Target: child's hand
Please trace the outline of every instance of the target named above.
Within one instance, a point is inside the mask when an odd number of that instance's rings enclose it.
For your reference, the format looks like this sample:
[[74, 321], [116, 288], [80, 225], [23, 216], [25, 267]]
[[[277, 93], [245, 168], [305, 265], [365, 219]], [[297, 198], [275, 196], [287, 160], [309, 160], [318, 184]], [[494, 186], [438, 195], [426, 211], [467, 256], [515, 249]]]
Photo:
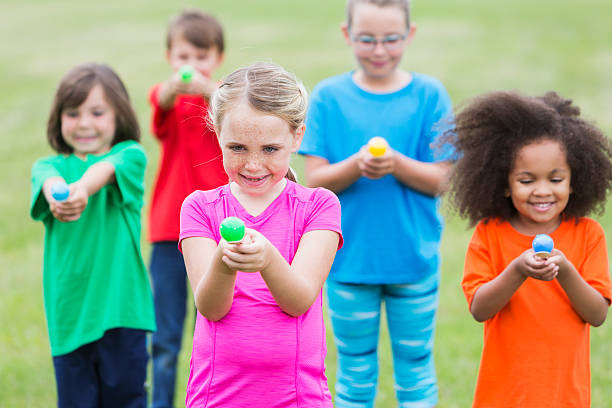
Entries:
[[550, 262], [550, 257], [547, 261], [535, 255], [534, 249], [529, 249], [522, 253], [516, 260], [518, 269], [525, 277], [529, 277], [538, 280], [549, 281], [555, 279], [558, 273], [559, 269], [558, 265], [554, 262]]
[[187, 93], [201, 95], [206, 99], [210, 99], [211, 95], [216, 91], [217, 87], [217, 82], [203, 75], [198, 72], [195, 72], [192, 79], [190, 83], [188, 83], [189, 87]]
[[564, 273], [571, 265], [569, 260], [568, 260], [563, 252], [555, 248], [551, 251], [551, 255], [545, 260], [545, 264], [550, 265], [556, 266], [557, 271], [560, 273]]
[[171, 79], [171, 87], [175, 94], [179, 94], [202, 95], [204, 98], [209, 99], [213, 92], [216, 90], [217, 86], [216, 82], [196, 71], [195, 70], [192, 77], [189, 82], [183, 82], [180, 74], [177, 70], [173, 75]]
[[53, 200], [50, 203], [50, 210], [55, 218], [62, 222], [77, 221], [88, 204], [88, 198], [89, 196], [85, 187], [78, 183], [69, 184], [70, 192], [67, 201], [60, 202]]
[[364, 145], [360, 150], [358, 156], [358, 165], [362, 175], [367, 178], [374, 179], [378, 179], [384, 177], [384, 176], [393, 172], [395, 168], [395, 151], [388, 146], [383, 156], [374, 157], [368, 150], [368, 145]]
[[229, 243], [222, 239], [220, 243], [223, 254], [222, 261], [226, 264], [228, 268], [234, 271], [251, 272], [257, 272], [262, 270], [269, 264], [270, 260], [269, 246], [271, 245], [267, 238], [255, 230], [247, 228], [243, 239], [237, 243]]

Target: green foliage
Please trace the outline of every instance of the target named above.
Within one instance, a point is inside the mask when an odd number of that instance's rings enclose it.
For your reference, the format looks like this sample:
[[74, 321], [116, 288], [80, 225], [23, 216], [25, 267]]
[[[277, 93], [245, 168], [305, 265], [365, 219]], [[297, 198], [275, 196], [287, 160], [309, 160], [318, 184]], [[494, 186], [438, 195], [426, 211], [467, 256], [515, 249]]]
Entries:
[[[0, 33], [3, 59], [0, 68], [0, 126], [5, 143], [0, 144], [0, 226], [0, 323], [0, 407], [48, 407], [55, 404], [55, 385], [43, 310], [41, 283], [43, 227], [28, 217], [30, 168], [35, 159], [51, 153], [45, 137], [47, 115], [55, 89], [62, 75], [75, 64], [87, 61], [105, 62], [115, 68], [127, 85], [143, 129], [143, 142], [150, 161], [147, 173], [148, 199], [159, 155], [157, 146], [148, 132], [150, 115], [146, 100], [148, 88], [170, 74], [165, 58], [164, 34], [168, 18], [191, 3], [136, 0], [93, 2], [77, 1], [6, 0], [0, 3]], [[401, 64], [406, 68], [436, 76], [446, 85], [455, 104], [488, 90], [515, 89], [534, 94], [552, 89], [575, 100], [586, 115], [610, 133], [612, 122], [609, 112], [612, 99], [612, 53], [609, 46], [612, 3], [604, 0], [588, 0], [578, 3], [567, 0], [495, 2], [480, 0], [430, 0], [413, 2], [413, 19], [419, 29]], [[284, 2], [269, 0], [202, 0], [196, 5], [218, 16], [226, 29], [227, 53], [218, 77], [255, 60], [275, 61], [300, 76], [310, 90], [322, 78], [353, 68], [354, 61], [339, 32], [344, 15], [344, 2], [323, 0]], [[470, 317], [459, 285], [465, 249], [471, 233], [465, 223], [447, 212], [448, 223], [443, 240], [443, 273], [436, 342], [436, 363], [440, 382], [440, 408], [469, 407], [478, 368], [483, 328]], [[612, 399], [611, 349], [607, 345], [612, 337], [612, 324], [592, 330], [592, 391], [594, 407], [607, 406]], [[380, 352], [381, 369], [377, 407], [395, 406], [387, 332], [383, 330]], [[193, 317], [189, 317], [179, 371], [177, 406], [182, 405], [188, 368]], [[331, 389], [335, 380], [335, 353], [329, 329], [328, 375]], [[598, 218], [607, 231], [612, 231], [611, 211]], [[295, 157], [294, 167], [303, 174], [303, 162]], [[150, 247], [143, 239], [144, 255], [148, 261]]]

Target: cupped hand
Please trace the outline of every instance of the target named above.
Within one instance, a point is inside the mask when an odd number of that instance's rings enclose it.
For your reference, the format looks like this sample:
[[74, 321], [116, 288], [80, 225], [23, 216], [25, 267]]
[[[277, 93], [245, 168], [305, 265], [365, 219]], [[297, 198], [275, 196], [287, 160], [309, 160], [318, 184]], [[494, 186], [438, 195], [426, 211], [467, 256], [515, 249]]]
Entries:
[[556, 278], [558, 274], [559, 268], [558, 264], [551, 260], [550, 258], [546, 260], [535, 255], [534, 249], [529, 249], [522, 253], [517, 259], [519, 271], [526, 277], [538, 280], [546, 281], [550, 281]]
[[392, 173], [395, 169], [395, 151], [389, 147], [387, 147], [385, 154], [381, 156], [376, 157], [371, 154], [368, 149], [368, 145], [364, 145], [360, 150], [358, 156], [358, 166], [362, 176], [372, 179], [378, 179]]
[[78, 220], [87, 206], [89, 196], [86, 189], [78, 183], [69, 184], [70, 193], [67, 200], [60, 202], [53, 200], [49, 203], [51, 212], [55, 218], [62, 222], [69, 222]]
[[216, 82], [197, 71], [194, 71], [192, 78], [189, 82], [183, 82], [179, 72], [175, 73], [172, 78], [172, 85], [176, 94], [181, 94], [202, 95], [208, 100], [217, 87]]
[[270, 263], [270, 254], [269, 247], [271, 244], [266, 237], [257, 231], [252, 229], [246, 228], [244, 237], [241, 241], [234, 243], [229, 243], [222, 239], [220, 243], [223, 255], [222, 260], [228, 268], [235, 271], [250, 272], [258, 272], [265, 268]]

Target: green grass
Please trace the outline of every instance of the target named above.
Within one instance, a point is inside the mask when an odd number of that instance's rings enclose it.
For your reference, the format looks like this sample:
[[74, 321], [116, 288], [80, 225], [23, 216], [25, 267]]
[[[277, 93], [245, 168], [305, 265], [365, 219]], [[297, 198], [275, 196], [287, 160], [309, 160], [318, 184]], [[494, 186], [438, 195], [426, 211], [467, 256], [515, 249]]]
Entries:
[[[52, 153], [46, 142], [45, 127], [52, 97], [61, 76], [75, 64], [89, 60], [105, 62], [114, 67], [127, 84], [143, 130], [143, 144], [151, 160], [147, 172], [147, 199], [158, 160], [158, 148], [148, 132], [149, 110], [146, 100], [148, 88], [169, 74], [164, 57], [164, 33], [168, 18], [192, 3], [136, 0], [94, 2], [67, 0], [4, 0], [0, 5], [0, 36], [3, 40], [0, 68], [0, 126], [4, 143], [0, 144], [0, 323], [0, 407], [49, 407], [55, 404], [55, 386], [42, 303], [41, 278], [43, 227], [28, 217], [30, 166], [36, 158]], [[537, 94], [552, 89], [574, 99], [587, 115], [610, 133], [612, 129], [612, 54], [609, 25], [612, 3], [605, 0], [587, 0], [579, 3], [567, 0], [495, 2], [487, 0], [432, 0], [414, 1], [413, 18], [418, 26], [417, 37], [404, 56], [403, 67], [436, 76], [446, 85], [455, 103], [488, 90], [513, 89]], [[227, 55], [218, 77], [257, 59], [278, 62], [302, 78], [309, 89], [325, 77], [351, 69], [355, 63], [338, 30], [343, 19], [344, 1], [202, 0], [196, 5], [217, 15], [226, 27]], [[483, 327], [471, 319], [459, 286], [465, 249], [471, 233], [464, 222], [447, 213], [448, 222], [443, 241], [442, 292], [436, 339], [436, 362], [440, 386], [440, 408], [470, 407], [479, 360]], [[612, 324], [592, 330], [592, 407], [606, 407], [612, 400], [612, 374], [608, 364], [612, 359]], [[380, 354], [381, 370], [377, 407], [395, 407], [387, 332], [383, 330]], [[182, 404], [188, 368], [190, 344], [188, 335], [180, 360], [177, 406]], [[329, 335], [328, 375], [331, 389], [335, 380], [335, 352]], [[606, 214], [598, 218], [607, 232], [612, 231], [611, 205]], [[293, 163], [301, 173], [304, 164], [298, 157]], [[144, 257], [148, 261], [150, 246], [144, 242]]]

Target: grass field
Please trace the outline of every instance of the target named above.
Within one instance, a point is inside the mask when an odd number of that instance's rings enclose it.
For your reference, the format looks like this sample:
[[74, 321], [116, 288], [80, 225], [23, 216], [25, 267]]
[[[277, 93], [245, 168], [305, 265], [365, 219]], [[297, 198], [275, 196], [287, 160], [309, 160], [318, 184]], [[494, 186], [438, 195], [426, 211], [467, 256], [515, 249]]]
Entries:
[[[0, 407], [49, 407], [55, 404], [55, 388], [42, 302], [41, 278], [43, 226], [29, 219], [29, 173], [33, 160], [51, 153], [45, 137], [46, 121], [52, 97], [61, 76], [74, 65], [85, 61], [105, 62], [114, 67], [127, 84], [144, 132], [142, 142], [151, 160], [147, 171], [147, 199], [150, 192], [159, 152], [148, 131], [149, 111], [146, 101], [148, 88], [170, 74], [164, 58], [164, 32], [168, 18], [187, 6], [196, 5], [218, 16], [226, 28], [227, 54], [218, 77], [257, 59], [277, 62], [299, 75], [310, 90], [320, 79], [353, 68], [353, 59], [339, 34], [345, 1], [204, 0], [196, 3], [135, 0], [94, 2], [70, 0], [42, 1], [3, 0], [0, 4], [0, 36], [2, 40], [0, 71], [0, 129], [4, 141], [0, 146], [0, 325]], [[447, 87], [455, 103], [487, 90], [514, 89], [537, 94], [552, 89], [576, 101], [586, 115], [612, 134], [612, 50], [610, 46], [612, 3], [605, 0], [587, 0], [580, 2], [561, 0], [494, 2], [486, 0], [414, 0], [413, 19], [418, 25], [417, 37], [404, 56], [403, 67], [437, 76]], [[443, 243], [443, 274], [436, 344], [436, 363], [439, 376], [441, 408], [469, 407], [477, 372], [483, 327], [470, 317], [459, 286], [465, 249], [471, 233], [465, 223], [447, 212], [447, 222]], [[592, 407], [612, 406], [612, 347], [612, 324], [592, 330]], [[395, 407], [387, 336], [383, 329], [378, 407]], [[188, 372], [189, 339], [187, 335], [179, 369], [177, 406], [181, 406]], [[329, 336], [328, 374], [331, 389], [335, 380], [335, 353]], [[605, 215], [596, 217], [608, 233], [612, 232], [612, 205]], [[143, 240], [144, 256], [148, 263], [150, 246]], [[302, 160], [295, 158], [295, 167], [301, 172]]]

